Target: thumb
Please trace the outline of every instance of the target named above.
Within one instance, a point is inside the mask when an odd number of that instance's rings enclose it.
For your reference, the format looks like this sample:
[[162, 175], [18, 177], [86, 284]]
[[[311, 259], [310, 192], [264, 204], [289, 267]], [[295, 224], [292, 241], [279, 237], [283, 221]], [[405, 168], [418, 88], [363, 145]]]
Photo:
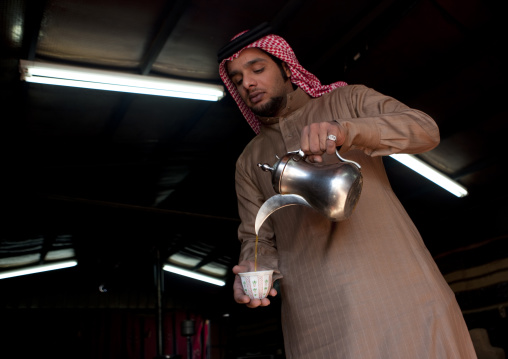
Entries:
[[311, 163], [319, 163], [323, 162], [322, 156], [320, 155], [309, 155], [308, 157], [307, 155], [307, 160]]

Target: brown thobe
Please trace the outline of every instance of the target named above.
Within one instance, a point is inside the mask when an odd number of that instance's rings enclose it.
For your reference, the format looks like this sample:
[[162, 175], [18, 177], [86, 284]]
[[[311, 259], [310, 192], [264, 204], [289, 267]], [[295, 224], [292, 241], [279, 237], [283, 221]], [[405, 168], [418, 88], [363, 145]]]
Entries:
[[[338, 121], [346, 131], [346, 140], [341, 149], [341, 155], [360, 164], [364, 180], [362, 193], [353, 215], [345, 221], [332, 222], [316, 211], [305, 206], [290, 206], [274, 212], [260, 228], [258, 266], [275, 269], [280, 283], [282, 309], [282, 325], [287, 359], [338, 358], [365, 359], [476, 358], [468, 330], [453, 293], [442, 276], [416, 228], [392, 190], [383, 165], [382, 156], [394, 153], [420, 153], [434, 148], [439, 142], [439, 131], [434, 121], [425, 113], [409, 108], [400, 102], [361, 85], [349, 85], [313, 100], [300, 89], [288, 95], [287, 106], [280, 117], [272, 120], [273, 124], [263, 126], [260, 134], [249, 143], [238, 160], [236, 178], [240, 217], [239, 238], [242, 244], [240, 260], [253, 260], [255, 239], [254, 223], [259, 207], [275, 193], [271, 183], [271, 175], [258, 168], [257, 163], [275, 164], [276, 157], [300, 149], [300, 134], [302, 127], [313, 122]], [[325, 164], [338, 162], [337, 156], [324, 156]]]

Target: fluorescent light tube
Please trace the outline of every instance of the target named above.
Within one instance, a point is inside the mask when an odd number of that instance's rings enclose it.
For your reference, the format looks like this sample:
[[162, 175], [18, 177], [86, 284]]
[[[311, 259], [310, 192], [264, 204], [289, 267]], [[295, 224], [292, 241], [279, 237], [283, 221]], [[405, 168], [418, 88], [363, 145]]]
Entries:
[[41, 265], [23, 268], [21, 269], [13, 270], [2, 272], [0, 272], [0, 279], [10, 278], [13, 277], [31, 274], [60, 269], [72, 267], [77, 265], [77, 261], [71, 260], [72, 261], [59, 262], [57, 263]]
[[160, 77], [126, 74], [118, 72], [82, 68], [78, 67], [21, 60], [20, 65], [21, 79], [28, 82], [83, 88], [153, 95], [212, 101], [217, 101], [224, 97], [224, 87], [220, 85], [207, 84], [194, 81], [190, 81], [178, 80]]
[[433, 168], [420, 159], [413, 155], [405, 154], [393, 154], [389, 156], [391, 157], [399, 162], [415, 171], [448, 191], [458, 197], [463, 197], [468, 195], [467, 189], [455, 181], [438, 171]]
[[209, 276], [208, 276], [194, 272], [183, 269], [175, 266], [169, 265], [164, 265], [163, 268], [164, 270], [177, 274], [195, 279], [213, 284], [220, 286], [224, 286], [226, 282]]

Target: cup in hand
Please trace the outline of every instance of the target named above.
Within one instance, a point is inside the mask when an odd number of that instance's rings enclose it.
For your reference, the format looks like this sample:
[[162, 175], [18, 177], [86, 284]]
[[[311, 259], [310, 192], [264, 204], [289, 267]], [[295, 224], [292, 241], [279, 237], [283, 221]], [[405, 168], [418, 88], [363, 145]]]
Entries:
[[258, 271], [239, 273], [242, 284], [243, 289], [246, 295], [248, 295], [252, 299], [260, 299], [265, 298], [268, 294], [272, 286], [272, 282], [273, 270], [267, 270], [263, 271]]

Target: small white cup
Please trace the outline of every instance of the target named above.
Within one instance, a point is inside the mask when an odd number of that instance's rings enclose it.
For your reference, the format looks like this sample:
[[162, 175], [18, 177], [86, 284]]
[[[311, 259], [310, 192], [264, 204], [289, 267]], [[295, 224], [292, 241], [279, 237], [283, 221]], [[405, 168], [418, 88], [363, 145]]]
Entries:
[[272, 282], [273, 270], [266, 270], [262, 271], [258, 271], [239, 273], [242, 284], [243, 289], [246, 295], [248, 295], [252, 299], [260, 299], [265, 298], [268, 294], [272, 286]]

